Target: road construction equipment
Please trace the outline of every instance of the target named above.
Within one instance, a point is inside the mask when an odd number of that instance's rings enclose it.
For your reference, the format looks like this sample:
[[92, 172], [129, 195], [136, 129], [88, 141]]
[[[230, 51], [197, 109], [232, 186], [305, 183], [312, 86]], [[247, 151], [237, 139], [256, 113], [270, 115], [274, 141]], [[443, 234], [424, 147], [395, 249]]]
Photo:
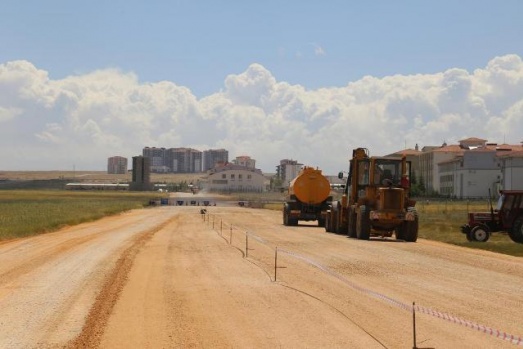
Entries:
[[[415, 207], [416, 202], [409, 197], [410, 187], [410, 165], [405, 156], [400, 158], [388, 157], [370, 157], [367, 148], [356, 148], [353, 152], [344, 193], [339, 201], [333, 202], [327, 213], [325, 227], [326, 231], [349, 235], [350, 237], [367, 240], [372, 236], [390, 237], [395, 234], [396, 239], [414, 243], [418, 236], [418, 217]], [[339, 179], [344, 177], [343, 172], [339, 172]]]

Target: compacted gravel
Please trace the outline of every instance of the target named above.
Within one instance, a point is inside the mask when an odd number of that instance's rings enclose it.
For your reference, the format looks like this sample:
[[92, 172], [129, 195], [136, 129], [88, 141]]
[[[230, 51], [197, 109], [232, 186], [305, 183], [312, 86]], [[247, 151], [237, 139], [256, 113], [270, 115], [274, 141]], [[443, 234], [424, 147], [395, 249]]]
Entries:
[[357, 240], [326, 232], [312, 222], [293, 227], [282, 226], [282, 212], [241, 207], [219, 202], [206, 208], [206, 214], [201, 214], [202, 206], [164, 206], [133, 211], [36, 237], [0, 243], [0, 348], [413, 348], [414, 344], [412, 304], [416, 304], [416, 347], [421, 348], [515, 348], [523, 345], [502, 338], [510, 335], [523, 336], [521, 317], [523, 309], [523, 259], [456, 247], [420, 239], [416, 244], [385, 239]]

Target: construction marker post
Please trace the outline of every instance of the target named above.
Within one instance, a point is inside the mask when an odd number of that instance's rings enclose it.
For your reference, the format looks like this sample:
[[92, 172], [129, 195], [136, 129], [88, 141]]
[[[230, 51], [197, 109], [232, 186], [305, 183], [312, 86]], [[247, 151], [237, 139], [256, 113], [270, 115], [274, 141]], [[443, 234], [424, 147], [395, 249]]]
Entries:
[[415, 302], [413, 302], [412, 308], [413, 326], [413, 349], [417, 349], [416, 340], [416, 326], [415, 309]]
[[277, 278], [277, 253], [278, 251], [276, 246], [275, 251], [275, 261], [274, 266], [275, 264], [274, 277], [274, 282], [276, 282]]
[[220, 235], [222, 235], [223, 225], [223, 220], [220, 220]]
[[232, 226], [231, 224], [230, 231], [230, 237], [229, 244], [232, 245], [232, 229], [233, 231]]
[[212, 229], [214, 230], [215, 216], [213, 215]]
[[248, 231], [246, 234], [246, 238], [245, 253], [245, 257], [248, 258]]

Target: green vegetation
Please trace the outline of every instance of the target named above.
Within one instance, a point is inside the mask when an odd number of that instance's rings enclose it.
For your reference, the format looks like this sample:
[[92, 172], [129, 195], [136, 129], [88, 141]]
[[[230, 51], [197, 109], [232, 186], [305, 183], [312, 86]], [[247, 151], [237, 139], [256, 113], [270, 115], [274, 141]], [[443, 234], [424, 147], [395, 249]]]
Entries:
[[44, 190], [37, 191], [25, 190], [10, 190], [8, 191], [0, 191], [0, 240], [22, 237], [53, 231], [68, 225], [73, 225], [88, 221], [92, 221], [105, 216], [136, 208], [140, 208], [148, 205], [152, 195], [159, 196], [156, 194], [131, 192], [79, 192]]

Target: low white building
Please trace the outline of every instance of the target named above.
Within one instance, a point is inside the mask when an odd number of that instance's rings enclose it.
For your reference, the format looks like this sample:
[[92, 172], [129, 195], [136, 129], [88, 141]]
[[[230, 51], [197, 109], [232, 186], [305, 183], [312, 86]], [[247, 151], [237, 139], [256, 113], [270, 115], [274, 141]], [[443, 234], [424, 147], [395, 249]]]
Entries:
[[229, 163], [225, 165], [216, 167], [214, 169], [210, 170], [205, 185], [205, 189], [216, 192], [262, 192], [266, 190], [266, 178], [259, 169], [250, 168], [243, 166], [234, 165]]
[[463, 198], [476, 198], [481, 197], [496, 196], [500, 188], [501, 176], [501, 167], [499, 158], [496, 155], [496, 150], [485, 148], [479, 148], [466, 151], [453, 159], [438, 164], [439, 182], [440, 188], [439, 193], [442, 195]]
[[523, 190], [523, 150], [517, 151], [511, 151], [507, 153], [500, 156], [502, 177], [502, 189], [507, 190]]

